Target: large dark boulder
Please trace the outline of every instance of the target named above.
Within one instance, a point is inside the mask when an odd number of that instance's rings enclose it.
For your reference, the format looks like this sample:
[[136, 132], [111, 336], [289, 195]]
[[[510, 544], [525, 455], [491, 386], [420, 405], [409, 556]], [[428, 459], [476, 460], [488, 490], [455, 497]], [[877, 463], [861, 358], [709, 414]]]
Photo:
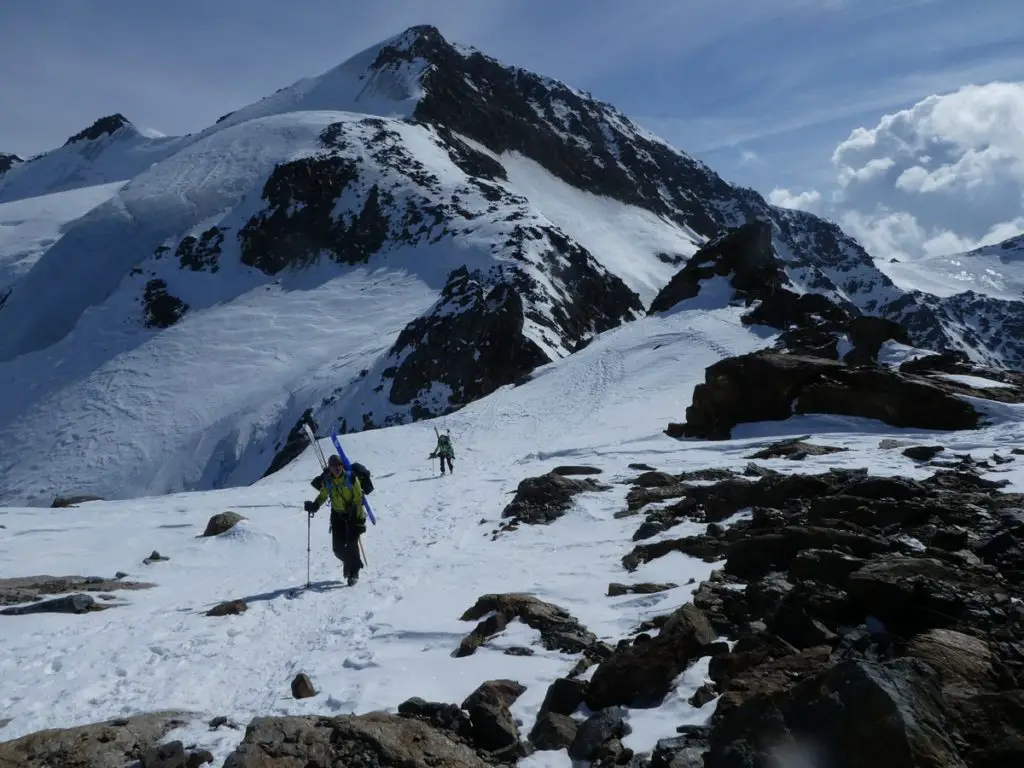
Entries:
[[339, 766], [401, 766], [408, 768], [492, 768], [493, 764], [487, 761], [453, 733], [438, 728], [413, 715], [391, 715], [380, 711], [357, 716], [259, 717], [250, 723], [240, 744], [225, 760], [223, 768], [335, 768]]
[[686, 424], [670, 424], [666, 433], [673, 437], [697, 437], [707, 439], [728, 439], [734, 426], [740, 423], [784, 420], [795, 414], [832, 414], [876, 419], [893, 426], [943, 430], [977, 429], [981, 423], [981, 415], [967, 402], [953, 395], [950, 389], [935, 381], [878, 368], [857, 368], [820, 358], [762, 351], [725, 359], [706, 368], [705, 381], [694, 389], [692, 404], [686, 409]]
[[760, 768], [779, 760], [783, 764], [831, 765], [840, 768], [905, 768], [915, 766], [938, 768], [961, 768], [965, 766], [946, 727], [945, 708], [935, 675], [922, 663], [903, 659], [886, 663], [853, 661], [841, 663], [789, 689], [749, 699], [726, 718], [718, 720], [712, 731], [706, 768]]
[[586, 693], [586, 706], [595, 711], [614, 705], [648, 707], [657, 706], [672, 688], [678, 675], [691, 663], [701, 656], [707, 654], [707, 650], [717, 637], [706, 616], [692, 604], [686, 604], [673, 613], [655, 637], [636, 641], [621, 647], [600, 663], [592, 678]]

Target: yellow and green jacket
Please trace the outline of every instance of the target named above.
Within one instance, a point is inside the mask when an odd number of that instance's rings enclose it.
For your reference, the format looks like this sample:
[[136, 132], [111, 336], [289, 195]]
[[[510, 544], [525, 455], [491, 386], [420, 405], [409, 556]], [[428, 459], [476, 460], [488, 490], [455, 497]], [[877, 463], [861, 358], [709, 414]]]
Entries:
[[354, 512], [353, 518], [358, 524], [365, 525], [366, 514], [363, 504], [363, 493], [358, 477], [351, 473], [347, 473], [352, 483], [347, 485], [345, 473], [336, 478], [326, 472], [320, 492], [314, 502], [319, 508], [329, 496], [332, 510], [343, 513]]

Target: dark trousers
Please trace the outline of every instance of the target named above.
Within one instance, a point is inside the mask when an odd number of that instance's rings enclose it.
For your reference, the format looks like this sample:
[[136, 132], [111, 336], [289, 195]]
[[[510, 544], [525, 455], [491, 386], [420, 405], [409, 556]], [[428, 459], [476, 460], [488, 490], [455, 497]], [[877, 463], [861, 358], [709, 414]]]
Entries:
[[352, 576], [358, 576], [359, 571], [363, 566], [360, 555], [359, 546], [359, 533], [353, 520], [342, 511], [331, 509], [331, 529], [333, 554], [343, 563], [343, 574], [345, 578]]
[[442, 455], [438, 456], [440, 463], [440, 470], [441, 474], [445, 474], [445, 463], [447, 460], [448, 470], [453, 472], [453, 467], [452, 458]]

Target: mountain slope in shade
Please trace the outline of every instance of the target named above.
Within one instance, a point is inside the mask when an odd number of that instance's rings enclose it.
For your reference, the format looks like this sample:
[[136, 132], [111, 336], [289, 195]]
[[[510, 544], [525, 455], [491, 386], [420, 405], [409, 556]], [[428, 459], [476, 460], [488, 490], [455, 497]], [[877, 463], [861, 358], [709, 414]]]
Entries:
[[[47, 504], [55, 493], [87, 493], [114, 498], [249, 483], [288, 461], [298, 446], [288, 440], [299, 417], [310, 417], [323, 428], [366, 429], [445, 413], [526, 379], [535, 368], [574, 353], [600, 334], [641, 316], [656, 294], [702, 244], [754, 218], [769, 224], [773, 251], [796, 293], [821, 293], [850, 312], [906, 318], [914, 345], [958, 349], [1010, 366], [1024, 360], [1024, 342], [1003, 333], [1018, 320], [1018, 305], [907, 293], [876, 268], [869, 255], [836, 226], [808, 214], [770, 207], [756, 192], [731, 186], [705, 166], [581, 91], [448, 42], [433, 28], [416, 26], [322, 75], [301, 81], [186, 138], [148, 138], [115, 120], [17, 169], [22, 186], [43, 188], [55, 177], [41, 172], [80, 145], [101, 146], [124, 139], [164, 157], [132, 177], [117, 194], [62, 229], [63, 233], [13, 285], [0, 310], [0, 500]], [[45, 467], [52, 461], [68, 469], [56, 490]], [[707, 305], [725, 309], [731, 299], [724, 294]]]

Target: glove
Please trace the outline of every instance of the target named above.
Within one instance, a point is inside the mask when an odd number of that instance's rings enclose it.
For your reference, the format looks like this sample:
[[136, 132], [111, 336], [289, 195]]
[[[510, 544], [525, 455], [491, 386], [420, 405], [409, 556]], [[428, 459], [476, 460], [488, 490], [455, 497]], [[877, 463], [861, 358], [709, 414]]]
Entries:
[[355, 530], [360, 536], [366, 533], [367, 528], [365, 523], [355, 523]]
[[307, 513], [309, 513], [310, 517], [314, 516], [317, 510], [317, 505], [312, 501], [308, 500], [304, 502], [304, 508]]

